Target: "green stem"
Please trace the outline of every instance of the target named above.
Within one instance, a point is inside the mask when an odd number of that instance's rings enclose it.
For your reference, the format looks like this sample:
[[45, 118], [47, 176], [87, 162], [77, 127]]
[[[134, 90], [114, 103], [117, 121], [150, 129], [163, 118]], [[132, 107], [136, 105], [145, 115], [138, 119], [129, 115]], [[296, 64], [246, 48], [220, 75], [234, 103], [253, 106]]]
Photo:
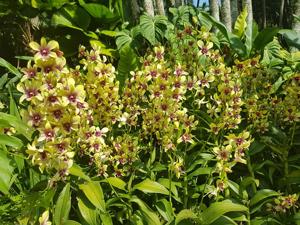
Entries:
[[[247, 154], [247, 164], [248, 170], [249, 172], [251, 177], [255, 180], [255, 177], [253, 168], [251, 163], [251, 159], [249, 154]], [[257, 191], [257, 189], [255, 183], [252, 183], [251, 185], [253, 193], [256, 193]]]

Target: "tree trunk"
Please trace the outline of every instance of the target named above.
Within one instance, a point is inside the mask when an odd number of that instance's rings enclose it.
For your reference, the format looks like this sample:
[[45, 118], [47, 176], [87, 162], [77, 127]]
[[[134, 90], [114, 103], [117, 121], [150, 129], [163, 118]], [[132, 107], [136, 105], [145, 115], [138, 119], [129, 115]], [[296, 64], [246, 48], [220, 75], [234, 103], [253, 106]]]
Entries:
[[252, 4], [252, 0], [244, 0], [243, 5], [243, 7], [246, 7], [248, 12], [247, 21], [247, 25], [252, 26], [253, 20], [253, 13]]
[[174, 1], [176, 0], [169, 0], [170, 7], [175, 7], [176, 2]]
[[219, 11], [219, 7], [218, 0], [210, 0], [209, 2], [211, 14], [217, 21], [220, 21]]
[[[298, 17], [300, 17], [300, 0], [295, 0], [294, 3], [294, 10], [293, 14]], [[294, 30], [300, 33], [300, 21], [295, 18], [293, 20], [293, 30]]]
[[164, 2], [163, 0], [156, 0], [156, 4], [158, 13], [160, 15], [165, 15]]
[[144, 0], [144, 9], [146, 13], [150, 16], [154, 16], [154, 9], [152, 0]]
[[135, 20], [135, 23], [138, 19], [140, 11], [139, 6], [137, 0], [131, 0], [131, 10], [134, 22]]
[[232, 32], [230, 31], [232, 30], [231, 13], [230, 0], [221, 0], [222, 5], [221, 6], [221, 15], [222, 21], [226, 27], [228, 31]]
[[239, 14], [238, 5], [238, 0], [231, 0], [231, 12], [232, 22], [233, 24], [236, 20]]
[[184, 4], [184, 0], [175, 0], [175, 7], [178, 7], [183, 5]]
[[266, 15], [266, 0], [262, 0], [262, 6], [263, 10], [262, 8], [263, 12], [262, 25], [263, 28], [266, 28], [267, 24]]
[[285, 0], [281, 0], [280, 5], [280, 12], [279, 23], [279, 27], [282, 27], [283, 22], [283, 18], [284, 10]]

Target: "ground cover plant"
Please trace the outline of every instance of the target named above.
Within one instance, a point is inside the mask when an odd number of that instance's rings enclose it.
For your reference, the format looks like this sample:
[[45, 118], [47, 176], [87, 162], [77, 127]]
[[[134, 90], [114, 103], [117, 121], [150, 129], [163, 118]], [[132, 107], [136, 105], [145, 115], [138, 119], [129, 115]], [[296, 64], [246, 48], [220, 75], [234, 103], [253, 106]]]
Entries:
[[[117, 43], [120, 53], [120, 60], [117, 68], [113, 57], [105, 51], [94, 41], [91, 46], [79, 46], [78, 59], [67, 60], [57, 41], [44, 38], [29, 43], [33, 54], [21, 72], [5, 61], [0, 61], [16, 77], [9, 79], [8, 75], [1, 77], [0, 87], [8, 98], [3, 98], [0, 112], [1, 140], [0, 217], [4, 224], [59, 224], [63, 225], [82, 224], [137, 224], [299, 224], [300, 219], [299, 208], [299, 133], [300, 105], [299, 97], [300, 61], [300, 52], [288, 48], [273, 32], [269, 39], [263, 43], [259, 33], [249, 35], [250, 30], [256, 30], [245, 23], [248, 12], [244, 11], [237, 20], [235, 32], [231, 33], [221, 24], [204, 12], [188, 14], [188, 20], [180, 20], [174, 16], [173, 26], [165, 19], [157, 17], [152, 21], [145, 15], [141, 17], [141, 28], [153, 23], [157, 25], [150, 32], [141, 34], [149, 44], [149, 48], [138, 59], [132, 48], [135, 38], [141, 38], [140, 32], [128, 40], [128, 36], [140, 26], [117, 33]], [[179, 8], [174, 14], [179, 13], [190, 8]], [[162, 26], [169, 30], [165, 35]], [[220, 32], [211, 32], [216, 27]], [[119, 77], [126, 73], [126, 77]]]

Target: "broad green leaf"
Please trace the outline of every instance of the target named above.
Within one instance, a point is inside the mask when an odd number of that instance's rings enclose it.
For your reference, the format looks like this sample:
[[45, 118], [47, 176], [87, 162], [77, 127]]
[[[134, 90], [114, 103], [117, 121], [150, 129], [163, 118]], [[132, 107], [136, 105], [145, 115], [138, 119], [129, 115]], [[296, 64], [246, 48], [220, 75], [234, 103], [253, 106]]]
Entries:
[[283, 29], [278, 32], [278, 33], [282, 34], [282, 35], [286, 41], [286, 43], [287, 43], [289, 47], [295, 47], [299, 49], [300, 49], [300, 33], [294, 30], [287, 29]]
[[258, 50], [263, 50], [266, 45], [273, 40], [273, 38], [280, 30], [280, 28], [266, 28], [260, 32], [257, 36], [254, 41], [254, 48]]
[[145, 193], [158, 193], [162, 194], [169, 195], [169, 191], [162, 185], [157, 182], [147, 179], [137, 184], [133, 187], [133, 188], [141, 191]]
[[111, 11], [104, 5], [95, 3], [87, 3], [81, 5], [91, 16], [95, 18], [100, 19], [104, 22], [111, 22], [115, 20], [119, 19], [119, 16], [115, 14]]
[[22, 134], [25, 137], [29, 140], [31, 140], [32, 135], [34, 131], [33, 128], [30, 127], [22, 121], [15, 116], [0, 112], [0, 127], [2, 127], [1, 124], [6, 123], [4, 124], [8, 124], [16, 129], [18, 133]]
[[0, 66], [5, 68], [13, 74], [17, 76], [19, 78], [23, 77], [22, 76], [21, 72], [15, 67], [8, 62], [4, 59], [0, 57]]
[[189, 219], [194, 220], [199, 220], [199, 219], [195, 213], [191, 210], [187, 209], [184, 209], [182, 210], [176, 215], [175, 224], [176, 225], [180, 223], [181, 221]]
[[117, 47], [119, 50], [123, 48], [125, 46], [129, 46], [129, 48], [133, 40], [133, 38], [131, 36], [129, 31], [124, 29], [123, 31], [117, 33], [116, 43]]
[[120, 89], [122, 90], [126, 80], [128, 79], [130, 75], [130, 71], [134, 71], [137, 67], [138, 65], [138, 61], [137, 56], [133, 49], [131, 48], [129, 44], [125, 44], [127, 45], [123, 46], [119, 53], [120, 55], [120, 57], [117, 69], [118, 73], [117, 75], [117, 79], [120, 83]]
[[[14, 168], [10, 159], [9, 159], [4, 151], [0, 150], [0, 192], [1, 192], [6, 195], [9, 194], [10, 185], [12, 184], [11, 179], [12, 181], [13, 172]], [[0, 140], [1, 142], [1, 138], [0, 136]]]
[[140, 18], [140, 24], [141, 32], [144, 38], [149, 41], [151, 45], [154, 45], [163, 39], [164, 35], [164, 30], [166, 30], [167, 19], [163, 16], [157, 16], [153, 17], [148, 15], [142, 15]]
[[266, 225], [273, 224], [271, 225], [275, 224], [273, 225], [277, 224], [281, 225], [283, 224], [279, 221], [273, 218], [267, 217], [257, 217], [251, 220], [251, 225]]
[[90, 225], [98, 225], [99, 223], [97, 221], [97, 212], [94, 207], [94, 209], [90, 208], [84, 204], [84, 203], [81, 199], [77, 198], [78, 202], [78, 206], [80, 213], [86, 222]]
[[162, 199], [158, 201], [155, 206], [158, 211], [165, 220], [169, 222], [173, 221], [174, 217], [174, 213], [171, 205], [170, 202], [165, 199]]
[[219, 218], [210, 225], [237, 225], [239, 224], [235, 222], [232, 218], [226, 216], [222, 216]]
[[193, 173], [188, 174], [188, 179], [192, 178], [194, 176], [204, 175], [208, 175], [212, 173], [213, 173], [213, 171], [214, 169], [210, 167], [201, 167], [197, 169], [192, 172]]
[[0, 145], [4, 145], [16, 148], [18, 149], [22, 147], [23, 146], [23, 142], [19, 139], [13, 136], [9, 136], [5, 134], [0, 134]]
[[293, 170], [295, 171], [291, 171], [288, 175], [288, 176], [282, 179], [284, 184], [299, 184], [300, 182], [300, 170]]
[[71, 200], [70, 185], [68, 182], [60, 194], [54, 208], [54, 213], [53, 217], [56, 225], [64, 225], [68, 218], [71, 207]]
[[110, 30], [103, 30], [99, 32], [101, 33], [99, 34], [101, 34], [111, 37], [116, 37], [118, 33], [118, 32]]
[[82, 224], [78, 222], [73, 220], [68, 220], [64, 223], [62, 224], [65, 225], [80, 225]]
[[89, 181], [91, 182], [87, 182], [84, 184], [79, 185], [79, 187], [84, 193], [88, 199], [95, 207], [99, 209], [103, 212], [106, 212], [106, 208], [104, 198], [103, 192], [99, 182], [93, 181]]
[[83, 172], [81, 167], [78, 165], [74, 163], [73, 163], [72, 167], [69, 169], [69, 173], [72, 175], [79, 177], [85, 180], [89, 181], [91, 180], [89, 176], [88, 176]]
[[251, 198], [250, 203], [250, 207], [251, 207], [263, 200], [267, 198], [269, 198], [274, 197], [279, 195], [279, 193], [275, 191], [268, 189], [263, 189], [258, 191], [257, 191], [255, 195]]
[[240, 204], [234, 203], [230, 200], [225, 200], [221, 202], [217, 202], [212, 204], [206, 209], [202, 212], [201, 217], [204, 225], [205, 224], [210, 224], [212, 223], [219, 218], [224, 214], [230, 212], [234, 212], [238, 211], [242, 212], [247, 212], [248, 210], [249, 209], [245, 206]]
[[113, 225], [113, 223], [111, 217], [109, 213], [106, 213], [100, 212], [100, 216], [102, 224], [105, 225]]
[[119, 189], [126, 191], [126, 183], [124, 181], [117, 177], [110, 177], [105, 180], [111, 185]]
[[89, 26], [91, 19], [89, 14], [83, 9], [82, 8], [75, 5], [67, 5], [59, 10], [60, 15], [61, 15], [68, 19], [72, 24], [73, 25], [82, 28], [83, 30], [87, 30]]
[[246, 7], [245, 7], [237, 18], [236, 23], [235, 21], [234, 29], [233, 33], [239, 37], [240, 39], [244, 34], [245, 30], [247, 26], [247, 24], [246, 19], [248, 14], [247, 9]]
[[146, 221], [148, 225], [161, 225], [159, 218], [156, 213], [154, 213], [150, 207], [144, 202], [135, 196], [132, 196], [130, 200], [130, 201], [135, 203], [138, 204], [139, 207], [142, 213], [142, 214]]
[[294, 216], [294, 218], [293, 218], [296, 224], [296, 225], [300, 225], [300, 212], [297, 212]]

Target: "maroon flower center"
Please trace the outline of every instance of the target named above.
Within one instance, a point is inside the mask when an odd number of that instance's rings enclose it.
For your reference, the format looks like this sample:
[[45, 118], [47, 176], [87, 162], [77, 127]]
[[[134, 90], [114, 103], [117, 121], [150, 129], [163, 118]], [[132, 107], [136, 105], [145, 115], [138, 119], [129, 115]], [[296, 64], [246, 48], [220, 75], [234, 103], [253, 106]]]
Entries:
[[161, 104], [161, 109], [164, 111], [166, 111], [168, 108], [167, 104]]
[[50, 52], [48, 48], [44, 48], [40, 50], [40, 54], [45, 57], [49, 55], [49, 51]]
[[63, 128], [68, 132], [72, 131], [71, 130], [71, 123], [68, 122], [63, 124]]
[[40, 122], [41, 118], [42, 117], [38, 114], [34, 114], [32, 117], [33, 122], [36, 124]]
[[37, 90], [32, 88], [30, 88], [26, 90], [26, 94], [27, 98], [31, 98], [37, 95]]
[[102, 136], [102, 132], [100, 131], [96, 131], [95, 134], [95, 136], [100, 137]]
[[62, 111], [60, 109], [56, 109], [58, 110], [53, 111], [53, 114], [56, 119], [60, 119], [62, 116]]
[[63, 152], [66, 148], [66, 144], [64, 143], [60, 143], [56, 145], [57, 149], [61, 152]]
[[202, 47], [204, 48], [201, 48], [201, 53], [203, 54], [207, 54], [208, 53], [208, 49], [206, 47]]
[[53, 103], [57, 102], [57, 97], [55, 96], [49, 96], [48, 98], [49, 102]]
[[50, 129], [46, 130], [44, 132], [47, 139], [50, 139], [54, 137], [54, 131]]
[[75, 103], [73, 102], [77, 102], [76, 101], [77, 94], [76, 93], [72, 93], [68, 95], [68, 99], [69, 101]]
[[242, 138], [238, 138], [235, 140], [238, 145], [241, 145], [244, 141], [244, 139]]

